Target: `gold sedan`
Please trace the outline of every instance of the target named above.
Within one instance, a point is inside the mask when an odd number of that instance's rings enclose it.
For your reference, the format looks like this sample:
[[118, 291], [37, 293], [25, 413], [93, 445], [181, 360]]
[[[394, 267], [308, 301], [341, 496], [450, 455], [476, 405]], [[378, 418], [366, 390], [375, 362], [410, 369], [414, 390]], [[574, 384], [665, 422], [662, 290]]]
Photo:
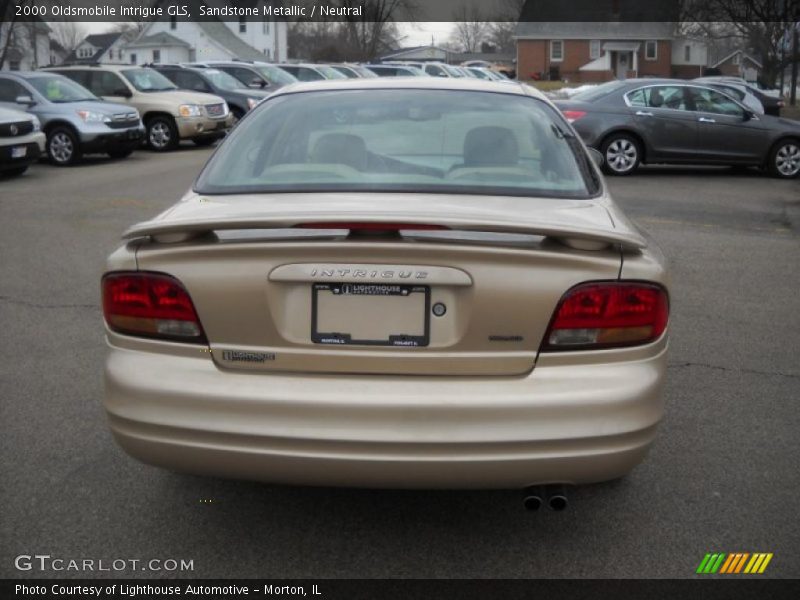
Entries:
[[102, 283], [107, 343], [105, 406], [116, 441], [131, 455], [149, 464], [182, 471], [271, 482], [372, 487], [499, 488], [596, 482], [624, 476], [645, 457], [661, 417], [667, 346], [668, 299], [666, 266], [658, 249], [628, 220], [612, 200], [592, 156], [554, 106], [533, 88], [471, 79], [411, 78], [331, 81], [284, 87], [248, 114], [209, 161], [186, 196], [168, 211], [125, 232], [126, 243], [110, 256]]

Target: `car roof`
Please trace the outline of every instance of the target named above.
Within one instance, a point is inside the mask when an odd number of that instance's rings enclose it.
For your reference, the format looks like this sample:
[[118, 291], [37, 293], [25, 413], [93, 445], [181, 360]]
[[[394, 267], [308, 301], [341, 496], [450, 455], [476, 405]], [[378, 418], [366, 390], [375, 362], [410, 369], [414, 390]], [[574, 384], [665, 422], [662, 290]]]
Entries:
[[458, 91], [485, 91], [507, 94], [525, 95], [548, 101], [545, 95], [535, 88], [523, 84], [511, 85], [505, 82], [468, 78], [398, 77], [397, 78], [355, 79], [339, 79], [296, 83], [277, 90], [274, 95], [313, 91], [361, 90], [380, 89], [416, 89]]
[[59, 73], [54, 72], [40, 71], [2, 71], [0, 74], [7, 76], [15, 77], [19, 79], [27, 80], [33, 77], [41, 76], [62, 77]]
[[53, 70], [105, 70], [120, 71], [129, 69], [144, 68], [150, 68], [145, 66], [130, 64], [113, 64], [104, 63], [100, 64], [78, 65], [59, 65], [42, 68], [44, 73], [52, 69]]

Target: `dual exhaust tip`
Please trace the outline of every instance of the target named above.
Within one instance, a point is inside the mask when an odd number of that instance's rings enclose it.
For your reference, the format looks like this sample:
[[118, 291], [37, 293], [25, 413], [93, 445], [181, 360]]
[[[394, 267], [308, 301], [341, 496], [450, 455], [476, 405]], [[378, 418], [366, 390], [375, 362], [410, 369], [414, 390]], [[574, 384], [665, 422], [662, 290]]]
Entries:
[[565, 485], [560, 484], [543, 486], [533, 486], [525, 489], [523, 497], [523, 504], [526, 510], [532, 511], [536, 511], [546, 504], [552, 511], [563, 511], [568, 507], [568, 502]]

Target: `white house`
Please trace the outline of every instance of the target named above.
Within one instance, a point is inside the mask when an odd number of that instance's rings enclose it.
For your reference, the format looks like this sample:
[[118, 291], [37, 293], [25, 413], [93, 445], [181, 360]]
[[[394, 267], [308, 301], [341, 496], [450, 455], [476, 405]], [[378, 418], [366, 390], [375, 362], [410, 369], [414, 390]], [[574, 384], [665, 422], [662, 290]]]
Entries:
[[[242, 59], [278, 62], [287, 60], [287, 22], [246, 18], [230, 21], [215, 20], [188, 22], [169, 17], [151, 23], [142, 33], [140, 37], [125, 46], [125, 61], [134, 64], [197, 61]], [[213, 6], [226, 3], [222, 0], [205, 0], [205, 4]], [[261, 1], [251, 3], [260, 6], [268, 3]]]
[[706, 42], [702, 40], [693, 38], [675, 38], [672, 43], [672, 59], [673, 75], [677, 77], [686, 78], [692, 78], [699, 77], [704, 75], [704, 71], [708, 64], [709, 57], [708, 46]]
[[66, 57], [65, 62], [69, 63], [88, 64], [103, 64], [124, 62], [125, 51], [124, 53], [125, 39], [121, 32], [111, 33], [95, 34], [89, 35]]

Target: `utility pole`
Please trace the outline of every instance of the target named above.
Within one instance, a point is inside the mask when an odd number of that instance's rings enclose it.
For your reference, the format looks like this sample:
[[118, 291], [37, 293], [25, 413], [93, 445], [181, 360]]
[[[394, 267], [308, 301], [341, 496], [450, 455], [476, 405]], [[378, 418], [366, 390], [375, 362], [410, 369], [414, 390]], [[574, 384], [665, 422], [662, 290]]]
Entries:
[[795, 106], [797, 102], [798, 69], [798, 63], [800, 63], [799, 39], [800, 37], [800, 23], [794, 23], [793, 30], [793, 41], [792, 56], [793, 60], [792, 65], [791, 86], [790, 93], [790, 105]]

